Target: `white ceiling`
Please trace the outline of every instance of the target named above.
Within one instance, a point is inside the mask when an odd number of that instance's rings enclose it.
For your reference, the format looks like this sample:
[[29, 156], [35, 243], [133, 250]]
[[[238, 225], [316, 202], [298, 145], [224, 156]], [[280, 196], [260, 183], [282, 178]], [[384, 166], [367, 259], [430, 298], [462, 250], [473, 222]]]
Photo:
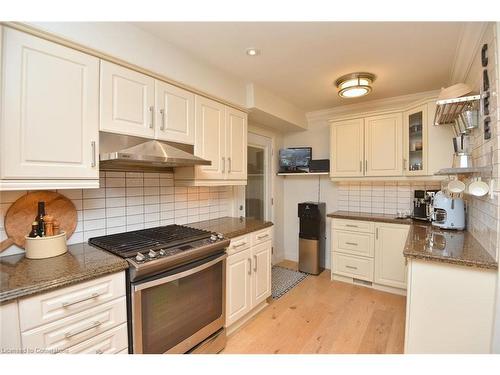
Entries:
[[[150, 22], [134, 24], [173, 44], [199, 59], [245, 80], [262, 86], [305, 111], [310, 111], [359, 102], [437, 89], [449, 84], [450, 74], [463, 23], [453, 22], [286, 22]], [[338, 76], [357, 71], [373, 72], [377, 77], [371, 94], [363, 98], [347, 100], [339, 98], [333, 83]], [[249, 58], [244, 51], [249, 47], [261, 49], [261, 56]]]

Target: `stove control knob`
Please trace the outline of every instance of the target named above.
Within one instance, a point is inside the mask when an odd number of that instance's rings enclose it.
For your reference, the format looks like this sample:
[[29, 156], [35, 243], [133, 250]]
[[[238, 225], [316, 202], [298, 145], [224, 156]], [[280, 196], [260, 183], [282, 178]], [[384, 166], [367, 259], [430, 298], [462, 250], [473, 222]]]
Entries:
[[159, 252], [160, 257], [161, 256], [165, 256], [166, 255], [166, 251], [163, 249], [162, 248]]
[[142, 253], [139, 252], [139, 254], [138, 252], [135, 258], [136, 261], [141, 262], [145, 261], [146, 258], [145, 257]]
[[156, 258], [158, 254], [153, 250], [151, 249], [148, 254], [150, 258]]
[[218, 239], [216, 235], [211, 235], [210, 237], [210, 241], [213, 242], [217, 241], [217, 239]]
[[224, 239], [224, 235], [221, 233], [219, 233], [218, 232], [217, 237], [219, 240], [223, 240]]

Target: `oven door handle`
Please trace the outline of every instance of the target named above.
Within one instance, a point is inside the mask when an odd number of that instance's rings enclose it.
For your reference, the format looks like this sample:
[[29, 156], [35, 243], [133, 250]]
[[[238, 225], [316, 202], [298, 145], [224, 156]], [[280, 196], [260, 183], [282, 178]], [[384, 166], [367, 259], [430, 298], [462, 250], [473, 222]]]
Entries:
[[172, 275], [140, 284], [134, 286], [134, 292], [137, 292], [149, 288], [170, 282], [189, 276], [210, 267], [215, 264], [227, 258], [227, 254], [225, 253], [220, 256], [208, 262], [202, 264], [194, 268]]

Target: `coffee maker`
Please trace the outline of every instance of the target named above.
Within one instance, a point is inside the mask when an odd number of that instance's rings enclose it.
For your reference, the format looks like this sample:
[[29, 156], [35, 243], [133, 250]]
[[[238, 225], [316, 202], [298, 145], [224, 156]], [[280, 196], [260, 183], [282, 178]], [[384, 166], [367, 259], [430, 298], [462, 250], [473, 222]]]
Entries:
[[432, 207], [433, 201], [435, 194], [440, 190], [414, 190], [413, 207], [413, 213], [412, 218], [418, 220], [431, 221], [432, 217]]

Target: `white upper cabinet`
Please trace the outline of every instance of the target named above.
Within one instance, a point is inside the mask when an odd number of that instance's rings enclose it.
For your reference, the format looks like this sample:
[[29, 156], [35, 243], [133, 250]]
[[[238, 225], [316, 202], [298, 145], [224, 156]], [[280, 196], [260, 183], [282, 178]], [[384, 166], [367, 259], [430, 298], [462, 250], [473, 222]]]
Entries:
[[423, 104], [404, 112], [403, 115], [403, 171], [405, 175], [410, 176], [426, 175], [428, 167], [428, 158], [427, 127], [428, 129], [427, 114], [427, 105]]
[[0, 125], [1, 143], [0, 190], [53, 188], [59, 180], [59, 186], [68, 187], [98, 187], [98, 157], [99, 59], [60, 45], [8, 28], [4, 26], [2, 45], [2, 106], [3, 113]]
[[106, 61], [101, 61], [100, 84], [100, 130], [108, 132], [143, 137], [151, 138], [155, 137], [154, 122], [155, 118], [154, 107], [155, 80], [151, 77]]
[[225, 106], [215, 101], [200, 96], [196, 96], [196, 138], [194, 150], [196, 156], [211, 161], [211, 165], [195, 167], [197, 179], [224, 179], [226, 175], [227, 163], [225, 151], [226, 137], [225, 110]]
[[246, 114], [238, 110], [227, 107], [226, 110], [226, 146], [227, 168], [227, 179], [241, 179], [246, 180], [247, 176], [247, 118]]
[[156, 117], [155, 138], [161, 140], [176, 142], [187, 144], [194, 144], [195, 138], [194, 94], [182, 89], [161, 81], [155, 80]]
[[384, 115], [365, 118], [365, 176], [402, 176], [402, 115], [399, 113]]
[[364, 123], [363, 119], [356, 119], [334, 123], [331, 126], [331, 177], [352, 177], [363, 176], [363, 136], [364, 132], [363, 127]]

